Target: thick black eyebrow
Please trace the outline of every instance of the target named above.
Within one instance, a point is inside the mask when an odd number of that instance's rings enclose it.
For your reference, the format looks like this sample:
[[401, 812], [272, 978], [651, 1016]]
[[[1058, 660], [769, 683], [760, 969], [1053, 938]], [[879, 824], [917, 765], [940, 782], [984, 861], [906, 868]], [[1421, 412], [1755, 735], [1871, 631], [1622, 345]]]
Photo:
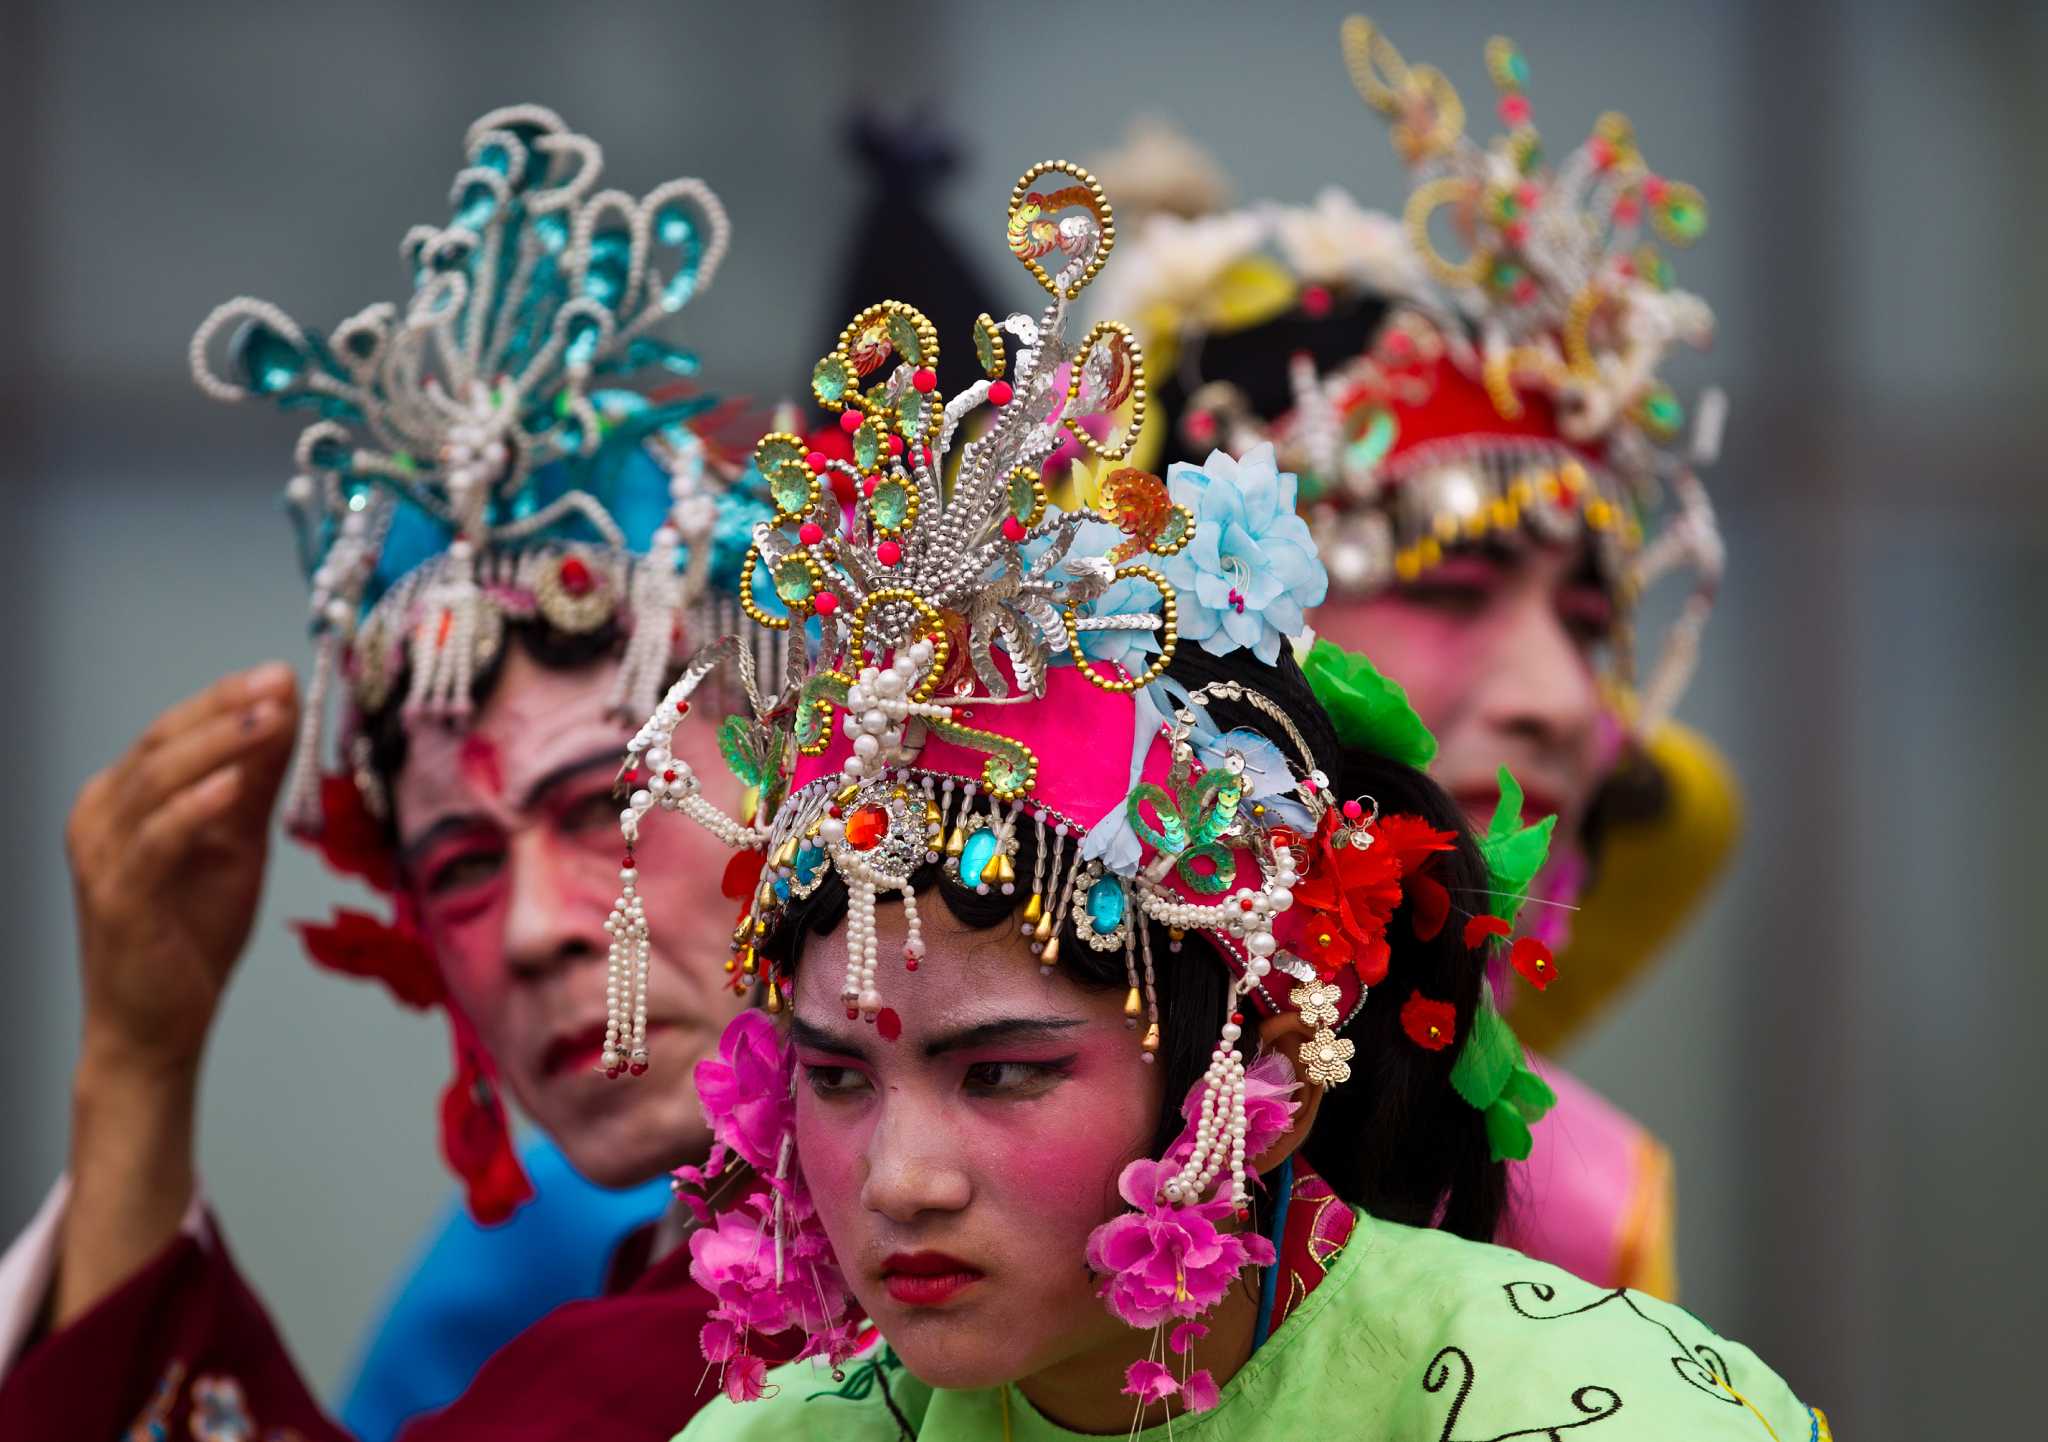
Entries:
[[602, 764], [616, 768], [623, 754], [623, 747], [613, 744], [553, 768], [535, 781], [516, 804], [518, 810], [529, 809], [544, 798], [550, 791], [592, 767]]
[[868, 1060], [868, 1052], [860, 1043], [847, 1039], [809, 1023], [800, 1018], [792, 1018], [793, 1040], [798, 1046], [830, 1055], [842, 1055], [861, 1060]]
[[1019, 1017], [990, 1021], [933, 1037], [925, 1044], [924, 1052], [929, 1059], [951, 1052], [1001, 1042], [1048, 1040], [1087, 1024], [1083, 1019], [1063, 1017]]
[[[514, 810], [528, 810], [545, 798], [548, 793], [592, 768], [601, 765], [615, 765], [622, 752], [618, 746], [608, 746], [554, 768], [536, 780], [515, 804]], [[439, 819], [418, 836], [401, 847], [400, 858], [402, 865], [411, 866], [443, 836], [485, 823], [483, 817], [476, 813], [457, 813]]]

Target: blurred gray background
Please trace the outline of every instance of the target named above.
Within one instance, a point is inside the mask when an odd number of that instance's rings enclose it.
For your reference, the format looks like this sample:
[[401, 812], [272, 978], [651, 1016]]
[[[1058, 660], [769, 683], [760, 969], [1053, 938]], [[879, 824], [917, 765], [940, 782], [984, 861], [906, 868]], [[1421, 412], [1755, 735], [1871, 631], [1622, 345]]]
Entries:
[[[1443, 65], [1491, 130], [1480, 44], [1502, 28], [1528, 53], [1539, 125], [1562, 148], [1608, 106], [1631, 114], [1652, 164], [1705, 190], [1713, 225], [1679, 275], [1718, 309], [1718, 348], [1686, 378], [1724, 382], [1735, 407], [1715, 485], [1732, 567], [1686, 714], [1727, 748], [1749, 794], [1749, 835], [1735, 871], [1683, 943], [1572, 1060], [1669, 1140], [1679, 1159], [1684, 1300], [1762, 1353], [1854, 1439], [1958, 1438], [2013, 1424], [2044, 1316], [2041, 1019], [2048, 992], [2034, 875], [2048, 766], [2035, 739], [2048, 617], [2048, 495], [2030, 440], [2043, 396], [2048, 17], [2022, 4], [1455, 3], [1376, 8], [1405, 54]], [[25, 1221], [63, 1161], [78, 1004], [60, 826], [74, 788], [161, 706], [224, 670], [274, 655], [304, 661], [302, 593], [276, 503], [296, 427], [278, 415], [209, 404], [185, 380], [185, 341], [210, 305], [247, 291], [320, 326], [402, 289], [395, 242], [409, 223], [442, 218], [464, 126], [491, 105], [536, 99], [605, 144], [608, 180], [637, 191], [677, 173], [709, 179], [733, 213], [736, 253], [673, 333], [705, 354], [711, 384], [768, 399], [795, 390], [843, 317], [826, 313], [864, 182], [838, 137], [855, 109], [928, 99], [973, 152], [947, 203], [959, 239], [1002, 281], [1001, 209], [1015, 173], [1040, 156], [1097, 154], [1141, 107], [1175, 118], [1238, 178], [1240, 197], [1304, 201], [1333, 179], [1382, 206], [1401, 194], [1383, 126], [1351, 94], [1334, 47], [1343, 4], [713, 6], [593, 3], [126, 4], [16, 0], [0, 10], [0, 106], [13, 159], [0, 241], [0, 399], [6, 503], [0, 783], [14, 834], [0, 893], [13, 935], [0, 1005], [0, 1233]], [[333, 1385], [393, 1269], [449, 1189], [436, 1161], [432, 1107], [448, 1068], [441, 1027], [306, 965], [284, 923], [323, 912], [341, 889], [289, 847], [216, 1038], [205, 1095], [203, 1171], [237, 1249], [318, 1382]]]

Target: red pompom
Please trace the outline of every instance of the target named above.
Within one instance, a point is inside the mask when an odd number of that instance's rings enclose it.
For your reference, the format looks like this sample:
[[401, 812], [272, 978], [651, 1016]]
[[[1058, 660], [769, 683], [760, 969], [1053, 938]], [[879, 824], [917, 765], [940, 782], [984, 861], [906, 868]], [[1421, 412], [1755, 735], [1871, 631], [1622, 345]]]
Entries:
[[1007, 405], [1013, 397], [1013, 388], [1008, 381], [998, 380], [991, 383], [988, 392], [988, 398], [991, 403], [997, 406]]
[[457, 1015], [453, 1015], [457, 1072], [441, 1096], [441, 1139], [444, 1158], [465, 1184], [468, 1208], [478, 1223], [488, 1226], [503, 1222], [534, 1193], [512, 1146], [511, 1134], [489, 1061], [471, 1027]]
[[721, 894], [729, 900], [744, 901], [750, 897], [760, 877], [764, 857], [761, 851], [747, 850], [734, 853], [725, 864], [721, 884]]

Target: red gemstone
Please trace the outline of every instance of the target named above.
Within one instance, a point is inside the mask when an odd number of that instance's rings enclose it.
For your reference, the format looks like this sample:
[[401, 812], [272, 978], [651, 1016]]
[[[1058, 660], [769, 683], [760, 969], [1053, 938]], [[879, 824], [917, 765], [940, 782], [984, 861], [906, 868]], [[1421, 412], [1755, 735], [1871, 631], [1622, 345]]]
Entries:
[[888, 811], [881, 805], [871, 803], [857, 808], [845, 818], [845, 834], [848, 844], [858, 850], [871, 849], [885, 838], [889, 829]]
[[687, 716], [690, 708], [690, 704], [687, 700], [676, 702], [676, 712], [678, 716]]
[[998, 406], [1007, 405], [1013, 397], [1014, 392], [1011, 384], [1006, 381], [1000, 380], [991, 383], [988, 392], [988, 398], [991, 403]]
[[665, 771], [663, 779], [668, 782], [674, 782], [677, 778], [677, 772], [671, 769]]
[[1237, 1025], [1242, 1025], [1244, 1021], [1244, 1015], [1240, 1012], [1233, 1011], [1230, 1016], [1231, 1023]]
[[913, 372], [912, 382], [914, 389], [922, 394], [927, 394], [935, 389], [937, 381], [936, 373], [926, 368], [919, 368]]
[[589, 593], [594, 585], [594, 579], [587, 565], [579, 557], [571, 556], [563, 560], [558, 571], [558, 578], [564, 590], [571, 596], [580, 597]]
[[912, 957], [906, 959], [906, 971], [914, 972], [918, 970], [919, 963], [916, 958]]

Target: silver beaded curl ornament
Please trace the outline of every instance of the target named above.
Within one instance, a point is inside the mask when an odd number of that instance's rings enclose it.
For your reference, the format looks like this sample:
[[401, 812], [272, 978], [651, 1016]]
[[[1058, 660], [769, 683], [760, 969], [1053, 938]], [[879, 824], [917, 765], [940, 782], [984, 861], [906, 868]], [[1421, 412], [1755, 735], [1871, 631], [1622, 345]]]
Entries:
[[[459, 721], [470, 712], [475, 678], [500, 650], [507, 621], [537, 616], [571, 634], [617, 623], [626, 639], [611, 702], [624, 716], [644, 717], [671, 670], [677, 630], [700, 635], [729, 627], [709, 584], [720, 533], [747, 522], [744, 477], [712, 457], [687, 423], [712, 402], [669, 390], [698, 371], [697, 357], [651, 334], [713, 279], [728, 248], [730, 226], [720, 201], [699, 179], [673, 179], [640, 196], [598, 188], [603, 153], [548, 109], [525, 104], [492, 111], [470, 126], [447, 225], [412, 227], [400, 249], [414, 289], [405, 305], [373, 304], [321, 335], [267, 302], [243, 296], [214, 309], [190, 342], [191, 374], [207, 395], [233, 403], [256, 395], [318, 416], [300, 435], [287, 498], [308, 578], [316, 660], [287, 807], [295, 828], [317, 829], [327, 693], [344, 678], [360, 714], [380, 709], [407, 668], [406, 715]], [[629, 516], [652, 516], [651, 534], [628, 535]], [[212, 355], [227, 338], [225, 371]]]

